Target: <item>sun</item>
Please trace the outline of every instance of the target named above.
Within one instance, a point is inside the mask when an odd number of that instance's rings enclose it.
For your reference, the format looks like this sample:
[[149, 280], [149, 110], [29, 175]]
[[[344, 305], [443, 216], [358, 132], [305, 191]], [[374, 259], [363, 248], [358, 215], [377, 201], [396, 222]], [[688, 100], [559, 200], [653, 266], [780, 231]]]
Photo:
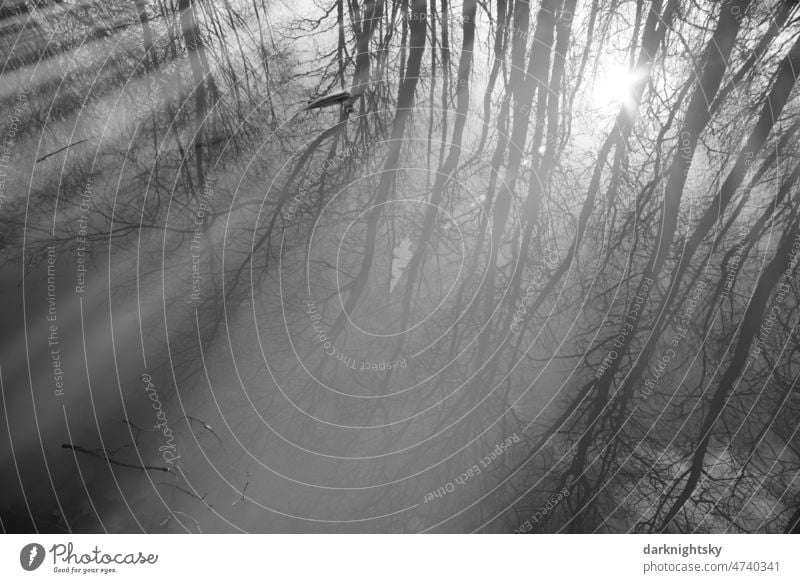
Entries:
[[631, 69], [624, 65], [617, 63], [601, 64], [598, 68], [591, 92], [591, 101], [593, 108], [603, 110], [614, 110], [621, 106], [631, 109], [635, 107], [634, 89], [643, 76], [643, 72]]

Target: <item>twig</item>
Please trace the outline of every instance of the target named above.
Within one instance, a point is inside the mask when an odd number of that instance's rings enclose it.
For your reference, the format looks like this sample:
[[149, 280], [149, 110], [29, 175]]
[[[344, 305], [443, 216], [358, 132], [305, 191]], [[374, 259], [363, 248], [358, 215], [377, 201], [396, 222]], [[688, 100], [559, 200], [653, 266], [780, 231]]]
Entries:
[[77, 145], [93, 139], [96, 137], [91, 135], [91, 137], [80, 140], [67, 145], [59, 149], [49, 153], [42, 157], [36, 160], [36, 163], [40, 162], [54, 155], [75, 145]]
[[211, 508], [211, 506], [205, 501], [206, 493], [202, 497], [180, 486], [166, 482], [161, 481], [156, 483], [156, 485], [163, 485], [171, 487], [177, 489], [177, 490], [199, 500]]
[[176, 517], [173, 515], [179, 514], [185, 516], [193, 521], [199, 533], [204, 533], [200, 527], [199, 522], [195, 518], [188, 514], [184, 512], [175, 510], [170, 512], [172, 513], [166, 517], [160, 524], [160, 526], [163, 526], [169, 522], [169, 520]]
[[204, 429], [212, 433], [219, 442], [223, 449], [225, 449], [223, 441], [209, 424], [197, 418], [187, 415], [183, 415], [185, 419], [189, 420], [189, 424], [191, 429], [191, 423], [197, 423], [201, 425]]
[[[240, 502], [244, 503], [245, 501], [245, 494], [247, 489], [249, 485], [249, 479], [248, 480], [245, 484], [243, 489], [241, 493], [241, 498], [234, 501], [231, 505], [233, 506]], [[250, 474], [251, 473], [247, 472], [247, 477], [249, 478]]]
[[131, 464], [115, 460], [109, 457], [105, 452], [101, 453], [86, 449], [80, 446], [64, 443], [61, 448], [68, 449], [94, 457], [108, 461], [109, 463], [142, 471], [149, 470], [164, 471], [162, 472], [173, 473], [171, 469], [166, 467], [158, 466], [141, 465]]

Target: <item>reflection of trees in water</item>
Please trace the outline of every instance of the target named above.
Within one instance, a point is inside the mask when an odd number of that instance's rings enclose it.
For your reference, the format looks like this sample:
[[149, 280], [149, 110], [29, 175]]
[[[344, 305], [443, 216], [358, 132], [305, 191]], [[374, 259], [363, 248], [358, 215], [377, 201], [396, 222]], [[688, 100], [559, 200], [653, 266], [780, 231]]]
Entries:
[[[172, 407], [203, 411], [182, 420], [188, 471], [199, 476], [204, 492], [177, 498], [179, 507], [213, 529], [243, 521], [252, 529], [514, 529], [538, 511], [532, 530], [694, 530], [779, 531], [797, 522], [795, 361], [797, 193], [795, 72], [800, 64], [796, 3], [738, 0], [703, 8], [672, 0], [630, 3], [545, 0], [538, 2], [336, 2], [306, 19], [257, 2], [180, 0], [176, 5], [139, 1], [104, 10], [54, 3], [4, 16], [5, 104], [26, 90], [30, 100], [19, 147], [39, 158], [70, 145], [34, 168], [22, 157], [6, 181], [4, 261], [14, 264], [24, 234], [27, 262], [43, 261], [43, 246], [56, 239], [67, 254], [74, 250], [80, 192], [94, 184], [89, 239], [100, 257], [111, 253], [114, 295], [141, 294], [145, 357], [177, 395]], [[523, 440], [452, 494], [423, 503], [426, 494], [453, 480], [513, 433]], [[387, 516], [348, 524], [304, 523], [274, 516], [241, 496], [246, 482], [248, 496], [291, 516], [325, 517], [334, 521]], [[200, 448], [225, 470], [209, 472]], [[564, 490], [570, 493], [544, 513], [539, 510]], [[173, 490], [186, 492], [187, 479], [175, 476]], [[227, 445], [216, 450], [205, 424]], [[128, 247], [146, 250], [137, 262]], [[54, 222], [52, 193], [60, 194]]]

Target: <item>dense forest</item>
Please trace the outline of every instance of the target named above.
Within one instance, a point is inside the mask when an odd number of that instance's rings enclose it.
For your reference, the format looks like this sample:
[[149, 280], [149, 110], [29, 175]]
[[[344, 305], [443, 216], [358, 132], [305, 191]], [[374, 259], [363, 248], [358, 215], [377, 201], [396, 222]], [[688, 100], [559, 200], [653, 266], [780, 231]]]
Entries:
[[797, 274], [800, 249], [800, 9], [798, 0], [301, 0], [0, 1], [0, 395], [1, 526], [5, 532], [794, 532], [800, 529], [800, 287]]

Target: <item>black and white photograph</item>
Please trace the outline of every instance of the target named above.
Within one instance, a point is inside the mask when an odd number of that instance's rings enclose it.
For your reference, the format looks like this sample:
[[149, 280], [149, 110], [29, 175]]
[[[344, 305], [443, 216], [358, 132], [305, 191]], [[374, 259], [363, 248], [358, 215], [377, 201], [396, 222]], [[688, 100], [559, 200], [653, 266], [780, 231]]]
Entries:
[[[676, 538], [637, 538], [637, 570], [671, 540], [681, 561], [696, 551], [714, 560], [716, 547], [698, 543], [704, 535], [787, 535], [800, 528], [800, 1], [778, 0], [0, 0], [0, 532], [24, 537], [8, 551], [21, 578], [36, 562], [76, 564], [69, 536], [124, 534], [485, 534], [582, 535], [680, 535]], [[736, 580], [779, 580], [778, 565], [766, 559]]]

